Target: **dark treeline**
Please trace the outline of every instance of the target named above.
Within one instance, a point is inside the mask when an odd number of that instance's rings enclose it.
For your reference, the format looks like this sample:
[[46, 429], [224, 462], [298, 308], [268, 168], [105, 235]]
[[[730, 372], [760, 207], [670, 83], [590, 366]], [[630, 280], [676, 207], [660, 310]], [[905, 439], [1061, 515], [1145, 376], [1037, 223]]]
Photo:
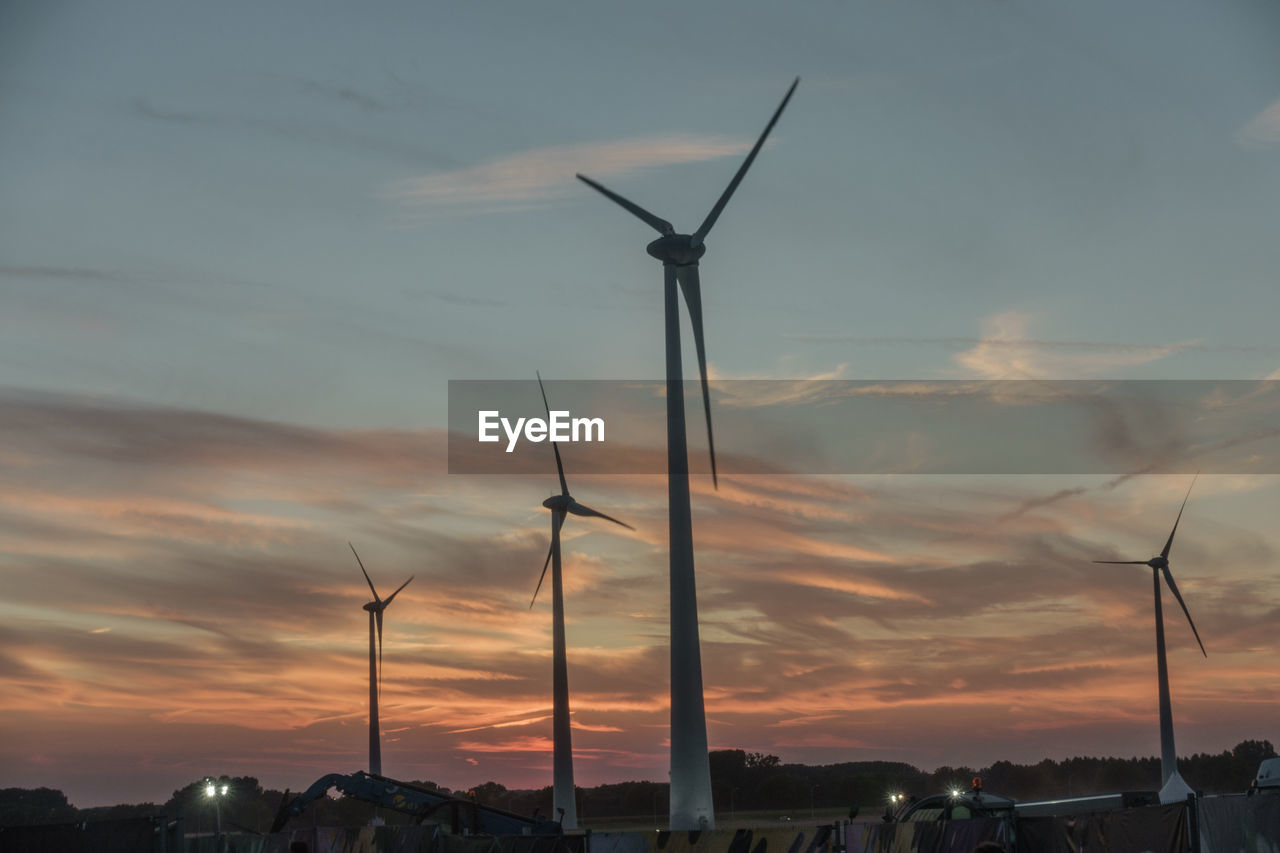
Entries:
[[[726, 814], [731, 810], [787, 809], [797, 813], [812, 807], [823, 809], [856, 805], [880, 811], [891, 793], [923, 795], [969, 787], [974, 777], [982, 778], [984, 789], [1022, 800], [1156, 789], [1160, 788], [1160, 767], [1158, 758], [1071, 758], [1060, 762], [1047, 759], [1033, 765], [1020, 765], [1001, 760], [986, 768], [941, 767], [929, 774], [903, 762], [857, 762], [817, 766], [781, 764], [776, 757], [734, 750], [711, 754], [713, 789], [718, 812]], [[1198, 754], [1178, 760], [1181, 774], [1193, 788], [1207, 794], [1243, 793], [1254, 778], [1261, 760], [1277, 755], [1270, 741], [1249, 740], [1219, 754]]]
[[[923, 795], [968, 786], [974, 776], [982, 777], [985, 789], [1021, 800], [1158, 789], [1160, 771], [1158, 758], [1071, 758], [1060, 762], [1047, 759], [1031, 766], [999, 761], [986, 768], [942, 767], [928, 774], [906, 763], [882, 761], [854, 762], [817, 766], [782, 763], [777, 756], [724, 749], [710, 753], [713, 791], [719, 815], [766, 810], [802, 815], [812, 808], [828, 811], [859, 806], [863, 813], [881, 810], [891, 792]], [[70, 804], [63, 792], [49, 788], [0, 790], [0, 826], [57, 823], [157, 815], [184, 816], [187, 832], [213, 832], [217, 813], [201, 779], [183, 787], [163, 804], [149, 803], [80, 809]], [[1270, 741], [1247, 740], [1220, 754], [1196, 754], [1179, 760], [1181, 774], [1192, 787], [1207, 794], [1238, 793], [1246, 791], [1262, 760], [1277, 756]], [[668, 807], [668, 784], [638, 780], [578, 789], [580, 822], [623, 816], [661, 823]], [[254, 777], [225, 777], [230, 793], [221, 803], [223, 831], [264, 832], [270, 825], [285, 793], [263, 788]], [[470, 789], [451, 791], [428, 781], [414, 781], [419, 785], [516, 813], [551, 815], [553, 789], [517, 790], [489, 781]], [[321, 798], [296, 822], [305, 825], [361, 825], [374, 814], [373, 806], [356, 800]], [[408, 822], [407, 816], [381, 809], [378, 813], [388, 823]]]

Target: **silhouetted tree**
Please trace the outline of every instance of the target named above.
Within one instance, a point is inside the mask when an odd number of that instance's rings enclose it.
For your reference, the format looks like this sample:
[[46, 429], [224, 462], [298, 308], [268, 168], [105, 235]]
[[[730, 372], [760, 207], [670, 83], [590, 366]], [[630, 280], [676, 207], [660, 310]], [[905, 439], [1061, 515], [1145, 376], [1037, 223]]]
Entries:
[[489, 781], [474, 787], [467, 792], [468, 796], [472, 798], [479, 803], [499, 808], [506, 808], [508, 797], [508, 788], [494, 781]]
[[12, 788], [0, 789], [0, 826], [36, 825], [68, 822], [77, 818], [77, 811], [68, 801], [64, 793], [59, 790], [42, 787], [34, 789]]

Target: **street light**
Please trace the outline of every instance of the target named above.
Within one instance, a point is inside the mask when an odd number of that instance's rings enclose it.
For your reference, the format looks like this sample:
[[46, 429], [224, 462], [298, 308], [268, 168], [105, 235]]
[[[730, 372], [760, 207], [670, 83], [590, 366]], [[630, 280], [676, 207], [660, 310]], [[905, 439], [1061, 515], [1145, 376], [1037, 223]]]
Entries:
[[216, 783], [210, 778], [206, 778], [205, 793], [206, 798], [214, 799], [216, 813], [215, 853], [222, 853], [222, 835], [220, 809], [221, 798], [227, 795], [229, 791], [229, 785], [224, 781]]

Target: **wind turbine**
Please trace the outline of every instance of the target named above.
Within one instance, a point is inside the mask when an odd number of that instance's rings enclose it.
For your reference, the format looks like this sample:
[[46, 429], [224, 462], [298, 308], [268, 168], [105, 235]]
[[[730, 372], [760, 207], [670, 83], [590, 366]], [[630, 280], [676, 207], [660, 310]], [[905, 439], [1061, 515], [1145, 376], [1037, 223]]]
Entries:
[[1179, 521], [1191, 490], [1189, 487], [1171, 532], [1160, 554], [1144, 561], [1092, 561], [1096, 563], [1127, 565], [1146, 565], [1153, 569], [1154, 603], [1156, 634], [1161, 752], [1162, 787], [1159, 794], [1161, 803], [1183, 802], [1192, 790], [1178, 773], [1173, 731], [1162, 609], [1160, 577], [1161, 573], [1184, 613], [1203, 654], [1208, 657], [1189, 612], [1170, 571], [1169, 555]]
[[[353, 545], [348, 543], [373, 594], [374, 600], [363, 605], [363, 609], [369, 612], [370, 672], [370, 700], [369, 767], [372, 774], [381, 775], [380, 736], [378, 710], [378, 698], [381, 680], [382, 640], [383, 613], [399, 592], [413, 580], [413, 575], [384, 601], [379, 597]], [[376, 630], [376, 656], [375, 653], [375, 628]]]
[[738, 171], [694, 234], [677, 234], [672, 224], [578, 173], [578, 178], [658, 231], [661, 236], [647, 245], [646, 252], [663, 263], [664, 271], [670, 561], [671, 677], [671, 718], [670, 829], [715, 828], [702, 683], [693, 554], [677, 285], [683, 293], [693, 330], [706, 419], [713, 483], [718, 489], [706, 364], [698, 261], [706, 251], [705, 240], [772, 130], [799, 82], [797, 77]]
[[[564, 829], [577, 829], [576, 800], [573, 770], [562, 581], [562, 566], [560, 530], [568, 514], [602, 518], [632, 530], [630, 525], [576, 502], [569, 493], [557, 442], [552, 443], [562, 493], [549, 498], [542, 503], [552, 512], [551, 545], [530, 606], [531, 610], [548, 568], [552, 567], [553, 637], [553, 812], [561, 814], [561, 824]], [[546, 395], [539, 375], [538, 380], [549, 422], [551, 417]]]

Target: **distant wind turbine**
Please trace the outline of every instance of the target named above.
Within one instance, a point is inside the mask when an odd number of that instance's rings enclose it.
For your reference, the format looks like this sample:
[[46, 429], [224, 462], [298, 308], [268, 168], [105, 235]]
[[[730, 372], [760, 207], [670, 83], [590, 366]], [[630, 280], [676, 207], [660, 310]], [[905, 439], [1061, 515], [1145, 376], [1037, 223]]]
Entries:
[[1159, 796], [1162, 803], [1182, 802], [1192, 790], [1178, 773], [1173, 728], [1163, 621], [1160, 578], [1161, 573], [1183, 611], [1203, 654], [1207, 655], [1187, 608], [1170, 571], [1169, 555], [1176, 530], [1195, 479], [1193, 479], [1170, 534], [1160, 554], [1144, 561], [1113, 561], [1095, 560], [1094, 563], [1128, 565], [1145, 565], [1152, 568], [1153, 576], [1158, 678], [1162, 785]]
[[704, 241], [743, 178], [790, 99], [799, 81], [797, 77], [749, 154], [705, 219], [693, 234], [677, 234], [672, 224], [579, 173], [578, 178], [658, 231], [661, 236], [646, 246], [647, 253], [664, 263], [670, 557], [671, 705], [670, 829], [715, 828], [702, 684], [691, 522], [677, 285], [683, 293], [693, 330], [705, 412], [713, 483], [718, 488], [706, 363], [698, 261], [707, 250]]
[[[374, 600], [363, 605], [363, 609], [369, 612], [370, 670], [370, 702], [369, 761], [370, 773], [382, 775], [381, 763], [378, 702], [381, 680], [383, 613], [399, 592], [413, 580], [413, 575], [384, 601], [379, 597], [353, 545], [348, 543], [373, 594]], [[375, 629], [376, 631], [376, 655], [375, 652]]]
[[[552, 512], [551, 545], [530, 605], [531, 610], [550, 565], [552, 572], [553, 632], [553, 814], [562, 814], [561, 824], [564, 829], [577, 829], [576, 801], [573, 768], [562, 581], [562, 564], [560, 530], [568, 514], [602, 518], [632, 530], [630, 525], [576, 502], [569, 493], [557, 442], [552, 443], [562, 493], [551, 497], [542, 503]], [[538, 381], [550, 422], [549, 404], [539, 374]]]

